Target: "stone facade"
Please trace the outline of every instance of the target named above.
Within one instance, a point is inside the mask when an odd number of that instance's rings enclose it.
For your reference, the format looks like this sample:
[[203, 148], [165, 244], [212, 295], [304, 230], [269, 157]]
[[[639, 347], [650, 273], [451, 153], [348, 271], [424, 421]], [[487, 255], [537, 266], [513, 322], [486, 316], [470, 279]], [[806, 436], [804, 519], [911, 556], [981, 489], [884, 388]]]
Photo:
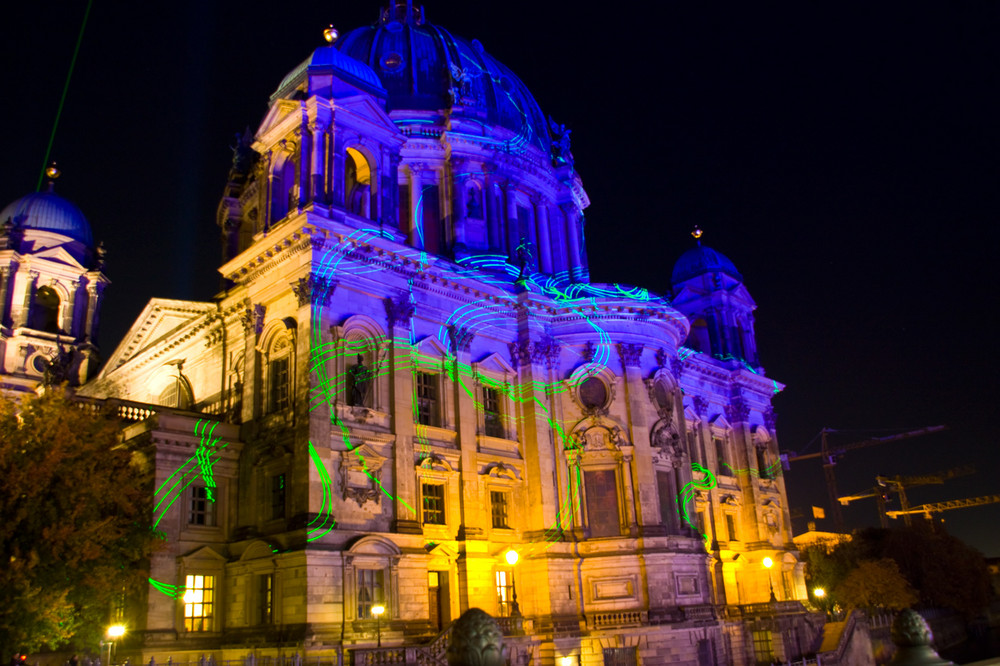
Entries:
[[[168, 544], [152, 559], [149, 595], [129, 602], [132, 661], [266, 658], [294, 652], [321, 662], [406, 662], [468, 608], [479, 607], [500, 618], [518, 661], [537, 664], [751, 663], [768, 655], [789, 659], [810, 651], [817, 634], [799, 600], [806, 599], [778, 457], [771, 398], [780, 388], [759, 366], [753, 333], [753, 302], [731, 262], [700, 244], [679, 260], [670, 294], [589, 282], [581, 211], [589, 204], [569, 151], [568, 131], [543, 115], [521, 82], [481, 48], [425, 22], [422, 12], [401, 4], [383, 10], [379, 22], [318, 50], [282, 82], [258, 131], [238, 146], [218, 214], [223, 239], [225, 291], [212, 303], [152, 299], [95, 380], [80, 389], [81, 398], [121, 401], [134, 417], [125, 437], [152, 450], [157, 468], [157, 524]], [[434, 63], [429, 79], [409, 80], [403, 54], [420, 52]]]

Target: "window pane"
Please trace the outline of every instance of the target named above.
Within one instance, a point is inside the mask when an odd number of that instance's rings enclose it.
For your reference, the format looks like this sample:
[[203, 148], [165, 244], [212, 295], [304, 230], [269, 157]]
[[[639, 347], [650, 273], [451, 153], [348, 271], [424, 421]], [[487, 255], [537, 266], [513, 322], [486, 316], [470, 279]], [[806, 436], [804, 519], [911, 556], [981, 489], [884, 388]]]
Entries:
[[202, 486], [191, 486], [191, 500], [189, 516], [189, 524], [196, 525], [213, 526], [215, 522], [214, 518], [215, 514], [215, 506], [211, 490]]
[[273, 574], [265, 574], [260, 576], [259, 600], [260, 616], [260, 624], [271, 624], [273, 620], [273, 585], [274, 579]]
[[508, 494], [500, 491], [491, 491], [490, 495], [491, 499], [492, 527], [497, 528], [505, 528], [509, 527], [508, 520]]
[[620, 536], [620, 527], [617, 486], [614, 470], [584, 471], [587, 513], [591, 537]]
[[277, 519], [285, 517], [286, 492], [285, 474], [279, 474], [271, 477], [271, 519]]
[[434, 524], [441, 525], [445, 524], [444, 505], [444, 486], [437, 484], [423, 484], [423, 520], [424, 524]]
[[285, 409], [289, 406], [289, 356], [271, 361], [269, 368], [269, 386], [270, 390], [269, 401], [270, 411], [277, 411]]
[[383, 570], [372, 570], [362, 569], [357, 571], [358, 609], [358, 619], [373, 619], [371, 608], [376, 605], [384, 605]]
[[484, 423], [485, 427], [484, 434], [491, 437], [496, 437], [500, 438], [504, 437], [503, 425], [500, 410], [500, 392], [494, 388], [483, 388], [483, 397]]
[[419, 424], [434, 426], [438, 426], [437, 376], [430, 373], [416, 372], [416, 419]]
[[501, 617], [509, 617], [512, 611], [511, 604], [513, 597], [512, 585], [513, 581], [510, 573], [504, 570], [498, 570], [495, 574], [498, 608], [497, 614]]
[[185, 590], [183, 596], [185, 630], [195, 632], [212, 631], [212, 620], [214, 613], [214, 576], [187, 575], [185, 581]]

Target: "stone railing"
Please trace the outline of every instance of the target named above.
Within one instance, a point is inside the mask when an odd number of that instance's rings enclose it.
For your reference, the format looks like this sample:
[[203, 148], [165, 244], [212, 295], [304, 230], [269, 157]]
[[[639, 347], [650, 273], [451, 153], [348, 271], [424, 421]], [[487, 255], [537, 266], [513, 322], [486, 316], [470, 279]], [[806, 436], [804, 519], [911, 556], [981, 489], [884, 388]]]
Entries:
[[736, 620], [746, 618], [771, 616], [802, 613], [806, 611], [801, 601], [782, 601], [741, 605], [725, 605], [725, 615], [726, 619]]
[[364, 648], [351, 650], [352, 659], [351, 663], [355, 666], [377, 666], [385, 664], [401, 664], [425, 666], [447, 666], [446, 650], [450, 639], [451, 625], [428, 644], [417, 646], [373, 648]]
[[682, 609], [687, 620], [692, 621], [714, 621], [717, 619], [714, 605], [699, 605], [697, 606], [686, 606]]
[[636, 626], [645, 626], [648, 622], [648, 615], [647, 611], [631, 610], [633, 611], [615, 611], [600, 613], [586, 614], [587, 629], [613, 628]]

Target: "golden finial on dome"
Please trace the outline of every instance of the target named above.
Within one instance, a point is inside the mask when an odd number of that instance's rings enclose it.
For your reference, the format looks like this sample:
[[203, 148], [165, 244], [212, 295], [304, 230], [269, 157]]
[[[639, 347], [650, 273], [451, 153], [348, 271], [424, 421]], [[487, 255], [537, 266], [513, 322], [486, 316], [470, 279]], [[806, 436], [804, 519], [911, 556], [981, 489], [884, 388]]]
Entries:
[[327, 28], [323, 30], [323, 36], [326, 42], [332, 44], [339, 38], [339, 33], [334, 27], [332, 23]]
[[699, 240], [703, 234], [703, 230], [700, 229], [698, 225], [694, 225], [694, 229], [691, 233], [692, 236], [697, 240]]
[[45, 169], [45, 174], [49, 179], [53, 180], [57, 179], [61, 175], [61, 171], [59, 170], [55, 161], [54, 161]]

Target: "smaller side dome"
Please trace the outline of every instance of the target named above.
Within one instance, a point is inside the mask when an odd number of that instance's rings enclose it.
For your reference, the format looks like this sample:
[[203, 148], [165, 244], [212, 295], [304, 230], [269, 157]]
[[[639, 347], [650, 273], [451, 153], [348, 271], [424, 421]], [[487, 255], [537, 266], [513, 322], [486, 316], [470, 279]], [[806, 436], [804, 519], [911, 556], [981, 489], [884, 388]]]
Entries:
[[89, 248], [93, 248], [93, 238], [90, 226], [84, 215], [76, 205], [52, 191], [27, 194], [7, 206], [0, 213], [0, 225], [10, 219], [15, 228], [49, 231], [61, 234], [85, 244]]
[[304, 80], [306, 76], [330, 73], [368, 92], [380, 97], [385, 97], [386, 93], [378, 76], [368, 65], [340, 51], [333, 45], [319, 47], [304, 61], [286, 76], [270, 99], [272, 104], [278, 99], [289, 96]]
[[671, 278], [672, 285], [676, 287], [680, 283], [708, 273], [724, 273], [741, 282], [743, 278], [731, 260], [720, 253], [706, 246], [702, 245], [699, 240], [698, 245], [685, 252], [674, 265]]

